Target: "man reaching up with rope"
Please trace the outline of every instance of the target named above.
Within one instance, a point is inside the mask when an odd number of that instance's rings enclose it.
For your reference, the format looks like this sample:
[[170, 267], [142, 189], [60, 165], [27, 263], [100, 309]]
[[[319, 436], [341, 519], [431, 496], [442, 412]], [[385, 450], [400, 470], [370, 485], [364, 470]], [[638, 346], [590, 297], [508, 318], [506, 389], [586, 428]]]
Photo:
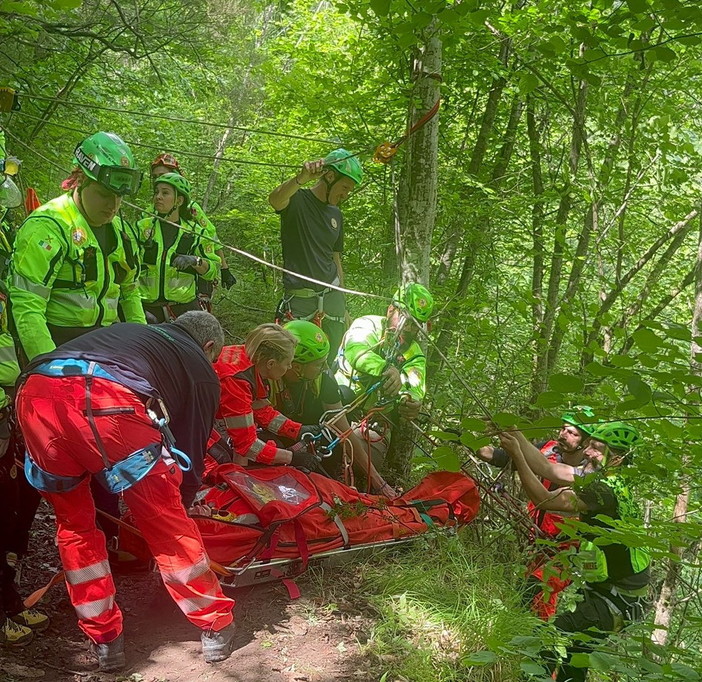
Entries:
[[[363, 180], [362, 167], [356, 156], [341, 148], [332, 152], [323, 159], [305, 162], [298, 174], [275, 188], [269, 196], [269, 203], [281, 217], [281, 236], [284, 267], [289, 270], [335, 286], [343, 286], [344, 278], [341, 260], [344, 238], [343, 216], [339, 207]], [[330, 341], [329, 361], [333, 361], [346, 326], [346, 307], [343, 292], [285, 273], [283, 279], [285, 291], [278, 309], [277, 320], [280, 324], [291, 319], [309, 320], [322, 327]], [[312, 181], [317, 181], [309, 190], [301, 188]]]
[[[397, 410], [400, 417], [410, 420], [416, 419], [419, 415], [426, 390], [426, 358], [416, 339], [418, 325], [428, 322], [434, 308], [434, 302], [431, 294], [422, 284], [410, 283], [403, 286], [396, 292], [385, 316], [369, 315], [356, 319], [345, 334], [338, 355], [337, 383], [355, 398], [366, 392], [372, 393], [362, 406], [367, 409], [375, 404], [378, 390], [388, 399], [400, 398]], [[370, 444], [376, 467], [383, 458], [389, 445], [388, 428], [380, 429], [385, 432], [380, 434], [371, 429], [369, 424], [361, 424], [360, 435]]]

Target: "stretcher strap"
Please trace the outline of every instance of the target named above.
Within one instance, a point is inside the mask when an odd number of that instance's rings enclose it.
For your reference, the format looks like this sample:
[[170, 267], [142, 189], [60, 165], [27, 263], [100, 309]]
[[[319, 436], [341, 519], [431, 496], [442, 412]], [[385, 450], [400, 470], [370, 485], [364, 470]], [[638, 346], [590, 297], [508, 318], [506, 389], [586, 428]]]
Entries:
[[[344, 548], [349, 548], [349, 537], [348, 532], [346, 528], [338, 514], [334, 514], [333, 516], [330, 516], [331, 520], [335, 523], [339, 530], [343, 540], [344, 544]], [[320, 508], [324, 510], [328, 514], [332, 511], [332, 507], [325, 502], [321, 502]]]

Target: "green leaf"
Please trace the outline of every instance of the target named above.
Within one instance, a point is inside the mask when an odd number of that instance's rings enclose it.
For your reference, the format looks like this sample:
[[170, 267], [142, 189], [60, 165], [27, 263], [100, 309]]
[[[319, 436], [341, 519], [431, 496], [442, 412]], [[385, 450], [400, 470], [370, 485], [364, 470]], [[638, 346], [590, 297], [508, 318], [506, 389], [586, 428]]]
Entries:
[[509, 427], [519, 423], [520, 419], [519, 415], [512, 413], [500, 412], [494, 415], [493, 414], [493, 419], [496, 424], [501, 427]]
[[536, 402], [536, 406], [549, 408], [552, 407], [556, 407], [560, 405], [565, 401], [562, 393], [554, 391], [545, 391], [538, 395]]
[[384, 17], [388, 15], [390, 10], [391, 0], [370, 0], [370, 7], [375, 14], [380, 17]]
[[627, 387], [629, 391], [636, 399], [644, 404], [648, 403], [651, 399], [652, 395], [652, 390], [648, 385], [637, 376], [632, 376], [627, 379]]
[[483, 432], [486, 427], [486, 422], [480, 419], [471, 417], [467, 417], [462, 420], [461, 424], [461, 428], [468, 431], [472, 431]]
[[530, 72], [525, 72], [521, 74], [519, 82], [519, 91], [521, 95], [525, 95], [530, 93], [536, 89], [540, 84], [539, 78]]
[[543, 675], [546, 671], [544, 667], [538, 664], [533, 661], [524, 661], [520, 663], [520, 669], [525, 673], [535, 675]]
[[458, 472], [460, 470], [461, 462], [456, 452], [451, 448], [447, 446], [442, 446], [435, 449], [432, 453], [432, 457], [436, 462], [440, 469], [454, 472]]
[[585, 668], [590, 667], [590, 658], [588, 654], [582, 653], [576, 653], [571, 656], [570, 665], [577, 668]]
[[615, 355], [609, 358], [612, 365], [616, 367], [631, 367], [636, 364], [636, 360], [628, 356], [622, 355]]
[[550, 388], [554, 391], [565, 393], [574, 393], [581, 392], [584, 387], [584, 382], [579, 377], [572, 375], [561, 373], [555, 373], [549, 377], [548, 383]]
[[84, 0], [53, 0], [52, 5], [57, 9], [73, 9], [77, 8], [81, 6]]
[[472, 653], [463, 658], [462, 662], [467, 665], [476, 666], [482, 666], [497, 662], [497, 658], [495, 653], [486, 650]]
[[637, 14], [645, 13], [648, 9], [648, 4], [646, 0], [627, 0], [627, 5], [629, 9], [632, 13]]
[[646, 328], [637, 329], [632, 335], [635, 343], [642, 351], [655, 351], [663, 344], [662, 340], [650, 329]]
[[648, 58], [654, 60], [658, 60], [664, 62], [671, 62], [677, 58], [677, 53], [673, 50], [666, 46], [662, 45], [654, 48], [648, 51]]

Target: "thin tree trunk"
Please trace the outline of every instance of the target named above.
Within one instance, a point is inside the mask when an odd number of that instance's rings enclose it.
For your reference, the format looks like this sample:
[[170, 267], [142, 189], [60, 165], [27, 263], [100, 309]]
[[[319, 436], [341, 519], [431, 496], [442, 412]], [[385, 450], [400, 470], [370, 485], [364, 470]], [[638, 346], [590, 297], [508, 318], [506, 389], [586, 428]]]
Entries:
[[[466, 171], [467, 175], [476, 181], [479, 177], [499, 108], [499, 104], [507, 81], [503, 76], [497, 76], [492, 81], [483, 113], [480, 126]], [[463, 235], [463, 230], [456, 230], [448, 237], [443, 251], [440, 257], [436, 275], [436, 280], [439, 285], [444, 284], [447, 280]], [[499, 61], [503, 68], [507, 67], [509, 60], [511, 42], [509, 38], [503, 37], [500, 43]], [[469, 202], [475, 191], [472, 185], [467, 184], [461, 193], [464, 200]], [[465, 261], [462, 268], [461, 282], [463, 280], [466, 267]]]
[[[543, 285], [545, 254], [544, 245], [544, 188], [541, 158], [541, 145], [540, 136], [536, 121], [534, 97], [529, 96], [527, 102], [527, 131], [529, 142], [532, 181], [534, 198], [531, 223], [532, 231], [533, 252], [531, 288], [532, 296], [532, 324], [535, 332], [543, 322], [544, 309], [543, 302]], [[533, 361], [536, 365], [536, 356]]]
[[[414, 281], [428, 284], [430, 269], [430, 253], [436, 214], [437, 196], [438, 147], [439, 118], [438, 114], [409, 137], [399, 186], [396, 218], [397, 246], [400, 268], [400, 279], [403, 284]], [[440, 96], [440, 87], [442, 63], [442, 44], [435, 25], [428, 27], [425, 41], [417, 49], [412, 66], [412, 76], [416, 84], [415, 96], [411, 101], [408, 120], [410, 126], [432, 108]], [[400, 424], [393, 431], [390, 445], [386, 460], [386, 468], [403, 481], [408, 476], [413, 448], [412, 429], [400, 419]]]
[[[672, 623], [676, 604], [676, 589], [682, 565], [681, 561], [685, 547], [671, 542], [670, 551], [677, 559], [668, 559], [666, 572], [661, 591], [655, 605], [655, 613], [654, 622], [657, 627], [652, 633], [651, 638], [654, 643], [664, 647], [667, 643], [669, 634], [669, 629]], [[699, 222], [699, 234], [697, 258], [695, 266], [695, 295], [691, 329], [692, 334], [690, 363], [692, 373], [698, 376], [702, 374], [702, 364], [697, 358], [702, 349], [697, 340], [702, 332], [702, 217]], [[682, 483], [682, 491], [676, 496], [673, 523], [686, 523], [688, 515], [688, 508], [690, 492], [689, 482], [685, 479]], [[683, 453], [683, 465], [688, 457]], [[691, 390], [698, 390], [694, 386]]]
[[573, 184], [577, 173], [581, 149], [584, 139], [585, 112], [587, 93], [587, 85], [585, 81], [579, 81], [577, 95], [573, 115], [571, 141], [567, 173], [555, 219], [556, 225], [543, 322], [539, 329], [536, 341], [536, 366], [533, 372], [530, 404], [534, 403], [537, 396], [546, 388], [549, 372], [549, 357], [548, 350], [555, 326], [558, 304], [558, 298], [563, 266], [566, 236], [567, 220], [571, 209]]

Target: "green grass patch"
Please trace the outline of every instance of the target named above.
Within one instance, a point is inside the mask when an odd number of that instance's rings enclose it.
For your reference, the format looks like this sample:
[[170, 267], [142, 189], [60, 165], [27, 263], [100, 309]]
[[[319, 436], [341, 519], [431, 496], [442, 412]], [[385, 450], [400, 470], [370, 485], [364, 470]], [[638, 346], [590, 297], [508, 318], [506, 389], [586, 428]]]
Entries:
[[536, 620], [520, 605], [513, 562], [500, 564], [492, 552], [468, 543], [461, 536], [452, 537], [436, 534], [419, 539], [413, 548], [394, 557], [367, 565], [361, 590], [379, 614], [365, 650], [375, 656], [388, 678], [421, 682], [516, 681], [520, 674], [520, 658], [516, 656], [494, 656], [488, 650], [521, 635], [533, 633]]

